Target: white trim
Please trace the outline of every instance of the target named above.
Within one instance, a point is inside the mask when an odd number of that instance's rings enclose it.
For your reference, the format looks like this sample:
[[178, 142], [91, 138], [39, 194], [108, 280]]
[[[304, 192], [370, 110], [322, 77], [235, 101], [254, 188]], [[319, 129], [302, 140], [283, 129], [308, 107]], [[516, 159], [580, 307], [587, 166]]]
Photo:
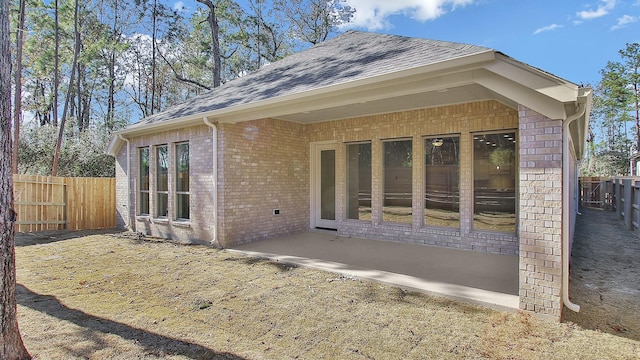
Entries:
[[211, 123], [206, 116], [203, 119], [205, 125], [209, 126], [212, 130], [212, 186], [213, 208], [212, 218], [213, 232], [213, 237], [210, 241], [211, 244], [216, 244], [218, 241], [218, 213], [217, 209], [218, 197], [218, 182], [217, 177], [218, 173], [217, 150], [217, 128], [216, 124]]
[[[310, 142], [310, 193], [310, 228], [314, 229], [318, 227], [331, 228], [337, 228], [337, 220], [321, 220], [319, 212], [320, 186], [319, 182], [320, 176], [320, 152], [324, 150], [332, 150], [337, 152], [338, 141], [330, 141]], [[336, 199], [335, 203], [337, 207], [337, 196], [338, 192], [336, 190]], [[336, 185], [337, 183], [337, 175], [336, 177]], [[338, 213], [336, 208], [336, 214]]]
[[[131, 208], [131, 184], [132, 178], [130, 173], [131, 171], [131, 158], [130, 149], [131, 147], [130, 140], [124, 137], [120, 133], [116, 138], [127, 143], [127, 168], [126, 172], [127, 182], [127, 215], [126, 219], [127, 222], [126, 226], [130, 231], [134, 231], [135, 225], [135, 221], [132, 221]], [[109, 148], [111, 149], [111, 143], [115, 143], [114, 140], [116, 137], [111, 141]], [[134, 216], [137, 211], [134, 211]], [[115, 150], [119, 150], [119, 148]], [[134, 186], [135, 189], [135, 183]]]

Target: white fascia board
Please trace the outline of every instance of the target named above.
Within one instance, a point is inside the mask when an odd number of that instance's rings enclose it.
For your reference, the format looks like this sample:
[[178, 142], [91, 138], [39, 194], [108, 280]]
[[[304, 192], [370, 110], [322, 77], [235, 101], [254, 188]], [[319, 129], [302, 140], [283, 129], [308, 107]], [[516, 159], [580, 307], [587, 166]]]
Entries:
[[293, 112], [310, 111], [299, 105], [308, 104], [323, 98], [330, 97], [335, 98], [335, 94], [346, 93], [359, 89], [367, 88], [375, 89], [382, 83], [406, 80], [429, 74], [433, 77], [445, 74], [484, 66], [495, 59], [495, 51], [489, 50], [481, 53], [465, 56], [405, 70], [324, 87], [302, 92], [278, 97], [196, 114], [171, 120], [124, 129], [120, 134], [139, 135], [151, 133], [166, 129], [166, 130], [195, 125], [205, 117], [220, 122], [236, 122], [269, 117]]
[[114, 133], [111, 139], [106, 151], [105, 152], [106, 154], [111, 156], [116, 157], [120, 149], [123, 144], [123, 141], [119, 138], [118, 133]]
[[[566, 119], [566, 114], [563, 103], [554, 98], [516, 82], [510, 80], [487, 70], [475, 70], [473, 76], [474, 82], [529, 108], [551, 119]], [[573, 101], [577, 100], [574, 97]]]
[[560, 102], [566, 102], [575, 101], [578, 95], [579, 86], [551, 74], [543, 71], [524, 63], [520, 62], [502, 54], [499, 53], [495, 55], [498, 61], [493, 62], [484, 68], [506, 78], [530, 88], [555, 99]]

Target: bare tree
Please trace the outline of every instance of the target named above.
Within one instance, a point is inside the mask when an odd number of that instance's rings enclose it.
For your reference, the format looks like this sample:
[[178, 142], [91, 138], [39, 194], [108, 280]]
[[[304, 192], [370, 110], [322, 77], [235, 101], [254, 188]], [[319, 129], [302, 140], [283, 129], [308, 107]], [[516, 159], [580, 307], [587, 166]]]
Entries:
[[198, 2], [203, 4], [208, 7], [209, 11], [207, 21], [211, 29], [212, 42], [211, 43], [211, 49], [214, 63], [213, 74], [213, 88], [220, 86], [221, 82], [221, 66], [222, 60], [220, 48], [219, 37], [219, 25], [216, 13], [216, 5], [210, 0], [195, 0]]
[[2, 234], [0, 240], [0, 359], [27, 359], [31, 358], [24, 345], [19, 331], [17, 319], [16, 284], [15, 253], [14, 241], [16, 216], [14, 208], [12, 165], [11, 103], [11, 64], [9, 30], [9, 1], [1, 1], [0, 6], [0, 153], [0, 229]]
[[356, 9], [344, 4], [345, 0], [275, 0], [275, 4], [283, 13], [285, 21], [289, 22], [292, 36], [314, 45], [326, 40], [331, 33], [336, 31], [339, 25], [350, 22]]

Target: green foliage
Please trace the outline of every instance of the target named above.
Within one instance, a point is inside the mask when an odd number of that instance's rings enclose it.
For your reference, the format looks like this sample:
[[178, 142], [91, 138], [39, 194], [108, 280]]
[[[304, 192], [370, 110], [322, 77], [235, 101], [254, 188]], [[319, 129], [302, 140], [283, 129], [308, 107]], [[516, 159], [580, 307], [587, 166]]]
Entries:
[[[194, 1], [188, 5], [196, 11], [184, 12], [161, 0], [96, 0], [78, 1], [79, 13], [80, 50], [74, 84], [70, 84], [73, 55], [76, 42], [74, 30], [74, 13], [76, 0], [58, 0], [59, 37], [57, 93], [55, 84], [55, 2], [47, 0], [27, 0], [23, 68], [23, 115], [28, 125], [22, 129], [19, 144], [19, 172], [49, 175], [58, 130], [54, 114], [56, 108], [61, 123], [64, 104], [68, 102], [67, 124], [60, 157], [58, 174], [62, 176], [113, 176], [114, 160], [103, 154], [113, 131], [199, 94], [214, 85], [214, 62], [211, 28], [207, 21], [208, 9]], [[282, 1], [278, 0], [250, 0], [240, 3], [233, 0], [213, 0], [218, 22], [222, 83], [244, 75], [281, 58], [300, 48], [323, 40], [336, 31], [339, 24], [347, 21], [354, 10], [343, 5], [344, 0], [321, 1], [315, 0]], [[16, 4], [12, 2], [12, 17], [17, 17]]]
[[640, 83], [640, 43], [626, 44], [626, 48], [619, 51], [620, 61], [609, 61], [601, 71], [602, 80], [596, 85], [590, 127], [594, 130], [595, 136], [590, 136], [587, 158], [582, 162], [581, 169], [582, 175], [602, 176], [613, 175], [628, 175], [630, 154], [640, 150], [640, 120], [638, 116], [640, 109], [639, 95]]
[[[115, 177], [115, 159], [105, 154], [110, 136], [102, 129], [91, 129], [91, 131], [86, 131], [74, 136], [70, 126], [65, 135], [65, 140], [62, 145], [59, 163], [58, 176], [81, 177]], [[24, 173], [42, 175], [50, 175], [54, 148], [57, 135], [57, 128], [50, 125], [45, 126], [30, 126], [24, 129], [19, 145], [19, 172]]]
[[595, 155], [591, 155], [581, 161], [580, 166], [580, 176], [624, 176], [629, 174], [629, 157], [627, 153], [618, 151], [613, 151], [605, 150]]

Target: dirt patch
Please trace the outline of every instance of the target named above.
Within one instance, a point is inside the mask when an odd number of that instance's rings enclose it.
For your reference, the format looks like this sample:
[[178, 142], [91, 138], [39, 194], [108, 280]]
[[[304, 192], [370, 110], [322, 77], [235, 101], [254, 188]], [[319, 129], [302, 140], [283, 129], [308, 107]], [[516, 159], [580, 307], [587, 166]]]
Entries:
[[523, 314], [501, 312], [330, 273], [247, 257], [204, 246], [188, 246], [101, 234], [17, 246], [19, 321], [25, 343], [36, 359], [296, 359], [344, 358], [349, 359], [499, 358], [503, 359], [564, 358], [598, 359], [603, 357], [625, 359], [638, 357], [640, 342], [596, 331], [584, 330], [572, 323], [553, 323]]
[[627, 230], [614, 212], [594, 209], [583, 209], [582, 215], [578, 217], [570, 266], [570, 299], [581, 306], [580, 313], [575, 313], [565, 308], [563, 320], [574, 322], [585, 328], [597, 330], [640, 341], [640, 238], [638, 233]]

